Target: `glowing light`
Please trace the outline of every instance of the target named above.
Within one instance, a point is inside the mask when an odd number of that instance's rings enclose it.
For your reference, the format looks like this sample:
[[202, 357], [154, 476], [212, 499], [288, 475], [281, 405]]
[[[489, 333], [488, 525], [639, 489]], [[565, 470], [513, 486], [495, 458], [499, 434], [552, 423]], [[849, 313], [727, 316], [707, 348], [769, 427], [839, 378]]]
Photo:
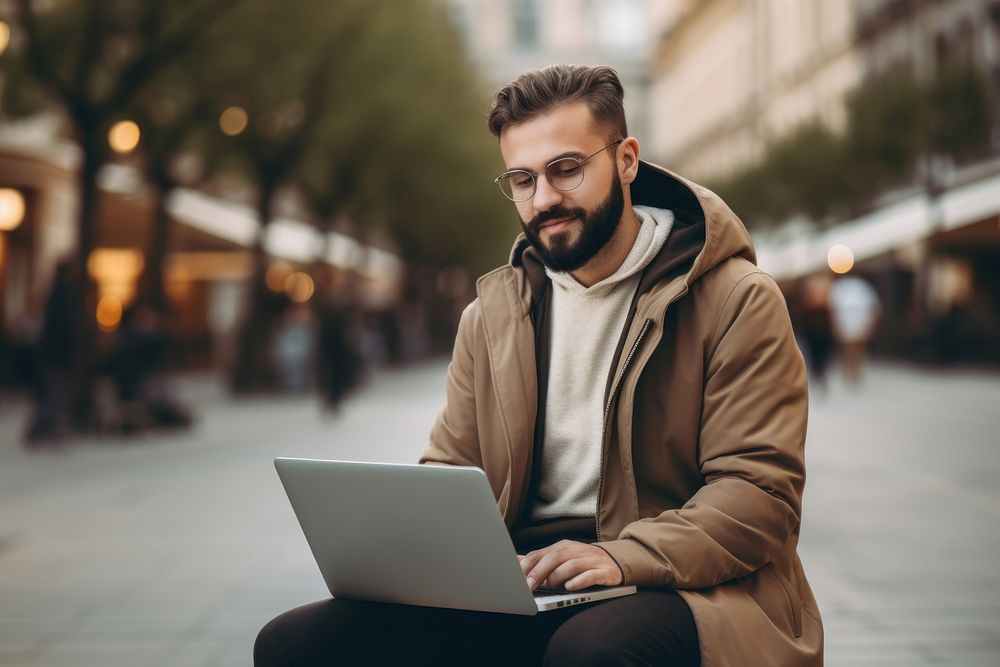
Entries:
[[99, 300], [97, 307], [96, 316], [97, 322], [101, 330], [107, 332], [113, 331], [119, 327], [123, 312], [123, 304], [117, 297], [111, 296], [105, 296]]
[[855, 261], [853, 253], [847, 246], [838, 244], [831, 247], [828, 253], [828, 264], [831, 270], [839, 274], [844, 274], [848, 272], [853, 268]]
[[231, 106], [224, 110], [220, 115], [219, 124], [221, 131], [228, 136], [235, 136], [240, 134], [247, 128], [249, 121], [248, 113], [242, 107], [236, 106]]
[[314, 282], [310, 276], [303, 272], [296, 272], [291, 274], [286, 278], [284, 287], [286, 293], [291, 300], [296, 303], [305, 303], [313, 296], [315, 289]]
[[4, 53], [9, 43], [10, 37], [10, 28], [8, 24], [0, 20], [0, 56]]
[[138, 124], [130, 120], [125, 120], [117, 122], [113, 125], [109, 132], [108, 137], [109, 144], [114, 151], [121, 154], [126, 154], [131, 152], [138, 146], [141, 136], [141, 132]]
[[99, 248], [92, 251], [87, 263], [88, 272], [95, 281], [102, 282], [129, 282], [135, 280], [141, 272], [144, 264], [144, 258], [141, 251], [128, 248]]
[[11, 231], [17, 228], [21, 223], [25, 216], [26, 207], [23, 195], [17, 190], [9, 188], [0, 188], [0, 232], [5, 231]]
[[285, 291], [286, 281], [292, 272], [292, 268], [287, 262], [279, 261], [270, 265], [266, 273], [265, 280], [267, 287], [272, 291], [278, 293]]

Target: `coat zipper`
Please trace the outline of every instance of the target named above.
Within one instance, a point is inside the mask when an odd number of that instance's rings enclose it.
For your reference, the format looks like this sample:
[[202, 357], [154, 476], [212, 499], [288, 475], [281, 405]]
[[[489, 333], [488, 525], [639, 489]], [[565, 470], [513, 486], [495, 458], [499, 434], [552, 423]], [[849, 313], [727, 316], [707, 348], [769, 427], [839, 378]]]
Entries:
[[614, 398], [621, 381], [624, 377], [634, 356], [653, 322], [652, 318], [646, 318], [633, 345], [625, 359], [621, 370], [616, 377], [608, 394], [605, 410], [602, 433], [601, 454], [595, 516], [595, 529], [597, 541], [600, 541], [600, 509], [603, 480], [606, 459], [609, 419]]

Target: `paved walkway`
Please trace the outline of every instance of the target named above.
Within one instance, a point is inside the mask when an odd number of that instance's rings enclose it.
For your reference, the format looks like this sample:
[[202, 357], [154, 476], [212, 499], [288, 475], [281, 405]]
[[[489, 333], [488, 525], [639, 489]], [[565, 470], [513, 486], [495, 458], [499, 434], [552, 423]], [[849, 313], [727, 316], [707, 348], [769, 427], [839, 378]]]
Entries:
[[[0, 404], [0, 665], [200, 665], [248, 665], [255, 631], [277, 612], [325, 596], [325, 588], [271, 465], [277, 455], [393, 461], [414, 461], [443, 398], [444, 365], [436, 363], [380, 375], [336, 415], [325, 414], [309, 399], [228, 400], [210, 381], [188, 379], [181, 388], [203, 417], [189, 435], [81, 442], [59, 452], [24, 453], [17, 439], [27, 405], [17, 401]], [[828, 396], [814, 399], [808, 448], [809, 469], [801, 552], [827, 623], [827, 665], [988, 666], [1000, 665], [1000, 577], [994, 562], [1000, 550], [997, 434], [1000, 430], [1000, 376], [969, 373], [931, 373], [898, 367], [878, 367], [858, 392], [835, 384]]]

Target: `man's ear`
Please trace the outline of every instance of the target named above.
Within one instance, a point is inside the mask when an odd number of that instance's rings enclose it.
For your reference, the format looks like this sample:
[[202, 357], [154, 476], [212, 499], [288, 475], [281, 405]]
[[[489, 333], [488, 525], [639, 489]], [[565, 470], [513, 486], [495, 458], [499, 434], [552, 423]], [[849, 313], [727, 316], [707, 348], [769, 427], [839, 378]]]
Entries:
[[639, 143], [635, 137], [628, 137], [623, 142], [623, 147], [619, 163], [620, 173], [620, 177], [623, 184], [630, 184], [636, 179], [639, 162]]

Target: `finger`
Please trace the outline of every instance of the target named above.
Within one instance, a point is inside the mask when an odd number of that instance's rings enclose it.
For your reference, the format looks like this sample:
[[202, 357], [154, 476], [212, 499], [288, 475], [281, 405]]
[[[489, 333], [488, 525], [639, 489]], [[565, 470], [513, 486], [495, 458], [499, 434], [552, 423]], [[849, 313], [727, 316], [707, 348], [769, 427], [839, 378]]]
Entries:
[[594, 569], [588, 569], [580, 573], [566, 581], [564, 587], [569, 591], [574, 591], [597, 585], [610, 585], [611, 578], [609, 573], [603, 568], [598, 568]]
[[520, 557], [519, 563], [522, 569], [522, 573], [526, 576], [542, 557], [547, 553], [549, 548], [533, 551]]
[[[523, 573], [527, 576], [531, 570], [538, 562], [548, 554], [560, 552], [566, 548], [565, 544], [573, 544], [564, 540], [552, 545], [536, 550], [529, 552], [523, 556], [519, 562]], [[536, 581], [540, 581], [538, 578]]]
[[562, 552], [552, 550], [543, 555], [537, 563], [527, 574], [527, 579], [529, 587], [533, 590], [540, 583], [547, 579], [550, 573], [563, 563], [567, 556]]
[[592, 559], [584, 558], [570, 558], [562, 563], [551, 572], [546, 578], [545, 585], [552, 588], [557, 588], [561, 586], [566, 582], [576, 576], [596, 566], [597, 562]]

